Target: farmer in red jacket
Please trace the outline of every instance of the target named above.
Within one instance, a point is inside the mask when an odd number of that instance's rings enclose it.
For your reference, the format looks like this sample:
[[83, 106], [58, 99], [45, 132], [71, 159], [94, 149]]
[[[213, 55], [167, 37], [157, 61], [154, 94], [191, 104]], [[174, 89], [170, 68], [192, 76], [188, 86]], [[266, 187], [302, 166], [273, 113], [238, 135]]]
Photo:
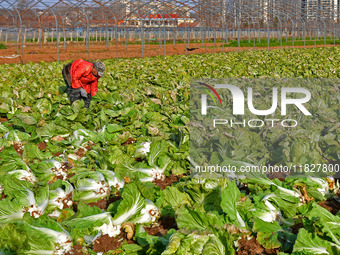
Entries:
[[86, 108], [90, 106], [91, 99], [97, 92], [98, 83], [98, 79], [104, 75], [105, 65], [101, 62], [96, 62], [94, 63], [80, 59], [69, 64], [65, 65], [62, 71], [63, 77], [65, 82], [67, 86], [67, 92], [71, 102], [72, 103], [77, 100], [83, 99]]

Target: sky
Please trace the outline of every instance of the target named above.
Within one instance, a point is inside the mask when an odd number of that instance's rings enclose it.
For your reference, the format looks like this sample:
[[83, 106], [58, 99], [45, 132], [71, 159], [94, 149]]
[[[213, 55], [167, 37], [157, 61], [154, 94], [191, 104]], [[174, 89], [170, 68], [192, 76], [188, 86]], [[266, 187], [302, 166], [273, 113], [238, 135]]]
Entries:
[[[59, 2], [59, 0], [43, 0], [39, 1], [31, 0], [26, 0], [26, 1], [30, 7], [31, 6], [33, 5], [35, 6], [33, 7], [44, 8], [46, 5], [51, 6]], [[15, 2], [19, 3], [20, 2], [22, 1], [25, 2], [25, 0], [18, 0], [14, 1], [10, 0], [6, 0], [2, 1], [0, 0], [0, 5], [6, 8], [8, 8], [10, 6]], [[36, 2], [42, 2], [35, 5]], [[67, 2], [69, 1], [65, 0], [65, 2]], [[76, 1], [75, 1], [73, 2], [78, 2]], [[16, 4], [15, 4], [13, 5], [18, 5]]]

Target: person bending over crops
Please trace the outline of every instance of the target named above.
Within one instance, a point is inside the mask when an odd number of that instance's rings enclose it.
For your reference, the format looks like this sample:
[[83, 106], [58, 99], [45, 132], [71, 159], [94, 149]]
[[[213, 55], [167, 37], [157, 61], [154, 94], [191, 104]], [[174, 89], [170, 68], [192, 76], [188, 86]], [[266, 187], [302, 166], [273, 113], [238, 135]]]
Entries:
[[101, 62], [95, 62], [95, 63], [79, 59], [68, 64], [64, 66], [62, 71], [63, 77], [67, 87], [67, 93], [70, 99], [71, 104], [77, 100], [83, 100], [87, 109], [90, 105], [91, 99], [97, 92], [98, 83], [98, 79], [104, 75], [105, 65]]

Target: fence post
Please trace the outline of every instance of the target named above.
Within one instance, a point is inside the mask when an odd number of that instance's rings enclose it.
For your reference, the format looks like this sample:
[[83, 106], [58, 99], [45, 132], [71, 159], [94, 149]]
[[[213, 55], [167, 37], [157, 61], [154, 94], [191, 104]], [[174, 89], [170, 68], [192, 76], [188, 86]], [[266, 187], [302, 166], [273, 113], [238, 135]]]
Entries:
[[25, 28], [24, 36], [23, 41], [24, 42], [26, 42], [27, 28]]
[[66, 36], [65, 23], [63, 27], [64, 37], [64, 49], [66, 52], [67, 48], [67, 40]]
[[105, 37], [106, 41], [106, 48], [108, 51], [109, 46], [108, 35], [108, 24], [106, 19], [106, 34], [105, 35], [106, 39]]
[[16, 52], [14, 53], [18, 54], [19, 52], [19, 44], [18, 46], [19, 42], [21, 33], [21, 29], [19, 29], [17, 34], [16, 47]]

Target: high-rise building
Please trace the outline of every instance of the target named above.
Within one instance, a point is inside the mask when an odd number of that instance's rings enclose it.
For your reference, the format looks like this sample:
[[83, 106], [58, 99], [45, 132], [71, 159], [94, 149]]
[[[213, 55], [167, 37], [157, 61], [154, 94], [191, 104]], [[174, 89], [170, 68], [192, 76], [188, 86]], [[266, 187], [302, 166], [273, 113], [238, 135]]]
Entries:
[[201, 17], [200, 16], [200, 21], [202, 22], [206, 25], [212, 26], [215, 24], [219, 24], [225, 19], [229, 19], [225, 16], [230, 15], [229, 11], [231, 8], [231, 3], [238, 0], [198, 0], [198, 11]]
[[[296, 20], [300, 20], [311, 21], [316, 19], [321, 20], [326, 20], [335, 22], [339, 22], [340, 18], [340, 0], [231, 0], [228, 2], [232, 2], [233, 10], [233, 15], [240, 20], [247, 19], [247, 16], [251, 16], [254, 20], [263, 22], [265, 23], [280, 18], [286, 19], [288, 16]], [[211, 0], [208, 2], [215, 1], [217, 0]], [[204, 1], [206, 0], [199, 0]]]
[[323, 20], [324, 19], [328, 20], [337, 21], [339, 17], [339, 0], [302, 0], [302, 9], [304, 13], [304, 18], [309, 21], [312, 20], [319, 19]]

